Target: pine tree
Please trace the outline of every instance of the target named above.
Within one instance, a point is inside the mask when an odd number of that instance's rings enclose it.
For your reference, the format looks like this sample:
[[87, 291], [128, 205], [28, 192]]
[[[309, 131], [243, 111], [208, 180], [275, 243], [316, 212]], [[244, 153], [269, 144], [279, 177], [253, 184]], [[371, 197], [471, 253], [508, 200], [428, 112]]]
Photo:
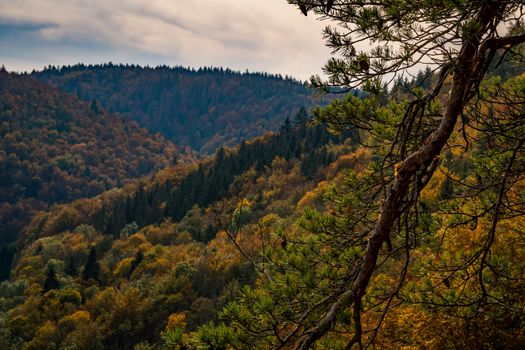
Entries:
[[144, 259], [144, 255], [142, 251], [139, 250], [136, 254], [133, 261], [132, 260], [130, 268], [127, 278], [130, 279], [133, 273], [143, 260]]
[[45, 281], [44, 279], [42, 294], [44, 294], [51, 290], [56, 289], [58, 289], [59, 285], [55, 270], [54, 270], [53, 266], [49, 266], [48, 270], [47, 271]]
[[93, 99], [90, 107], [94, 114], [98, 116], [101, 112], [100, 108], [97, 101]]
[[88, 257], [88, 258], [84, 267], [82, 275], [83, 280], [87, 281], [91, 279], [97, 281], [99, 280], [100, 268], [97, 258], [96, 251], [95, 247], [91, 247]]
[[68, 262], [65, 269], [65, 273], [70, 276], [76, 276], [78, 271], [76, 266], [75, 261], [73, 256], [70, 256], [68, 260]]
[[292, 123], [289, 117], [286, 117], [286, 118], [282, 125], [281, 124], [280, 132], [283, 133], [287, 134], [291, 131], [292, 127]]

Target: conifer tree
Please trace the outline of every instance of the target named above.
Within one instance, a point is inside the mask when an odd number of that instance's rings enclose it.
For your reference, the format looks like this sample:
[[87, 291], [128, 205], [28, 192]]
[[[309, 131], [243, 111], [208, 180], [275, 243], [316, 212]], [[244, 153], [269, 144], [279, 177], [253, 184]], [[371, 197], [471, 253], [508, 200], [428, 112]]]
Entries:
[[65, 273], [70, 276], [76, 276], [78, 271], [77, 272], [77, 267], [73, 256], [70, 256], [67, 263], [65, 270]]
[[133, 273], [143, 260], [144, 259], [144, 255], [142, 251], [138, 251], [134, 258], [135, 259], [131, 262], [130, 271], [129, 269], [128, 279], [130, 279]]
[[95, 247], [91, 247], [86, 263], [83, 270], [82, 275], [83, 280], [87, 281], [91, 279], [98, 281], [100, 272], [100, 267], [97, 258], [96, 250]]
[[42, 294], [44, 294], [51, 290], [56, 289], [59, 287], [59, 283], [54, 269], [53, 266], [49, 266], [47, 270], [46, 277], [44, 281], [43, 286]]

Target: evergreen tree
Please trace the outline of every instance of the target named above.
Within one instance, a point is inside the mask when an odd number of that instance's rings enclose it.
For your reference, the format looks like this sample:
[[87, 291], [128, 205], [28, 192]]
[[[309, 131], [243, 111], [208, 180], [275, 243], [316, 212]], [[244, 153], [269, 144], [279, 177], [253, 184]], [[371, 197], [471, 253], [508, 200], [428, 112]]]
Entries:
[[130, 279], [133, 273], [143, 260], [144, 259], [144, 255], [142, 251], [140, 249], [136, 254], [133, 261], [131, 262], [130, 271], [129, 269], [128, 279]]
[[280, 132], [283, 133], [287, 134], [291, 131], [292, 127], [292, 123], [289, 117], [286, 117], [286, 118], [282, 125], [281, 124]]
[[68, 260], [67, 264], [65, 268], [65, 273], [70, 276], [76, 276], [78, 271], [75, 263], [74, 258], [73, 256], [70, 256]]
[[86, 263], [83, 270], [82, 275], [83, 280], [87, 281], [91, 279], [97, 281], [99, 280], [100, 268], [99, 263], [97, 259], [97, 256], [95, 247], [91, 247]]
[[99, 115], [101, 112], [100, 108], [96, 100], [92, 100], [91, 106], [90, 107], [93, 112], [95, 115]]
[[305, 124], [308, 120], [309, 118], [308, 113], [305, 107], [303, 105], [296, 114], [293, 121], [293, 125], [294, 127]]
[[59, 285], [55, 270], [54, 270], [53, 266], [49, 266], [47, 270], [46, 277], [43, 284], [42, 294], [44, 294], [51, 290], [56, 289], [58, 289]]
[[1, 281], [8, 278], [10, 274], [12, 260], [14, 253], [13, 255], [13, 250], [8, 243], [2, 243], [4, 242], [0, 243], [0, 281]]

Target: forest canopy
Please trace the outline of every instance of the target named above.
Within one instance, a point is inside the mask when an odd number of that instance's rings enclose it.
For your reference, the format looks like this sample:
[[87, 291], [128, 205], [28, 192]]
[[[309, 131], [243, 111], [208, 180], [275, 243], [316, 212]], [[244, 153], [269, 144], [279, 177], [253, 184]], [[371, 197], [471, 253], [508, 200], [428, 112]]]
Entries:
[[106, 109], [162, 135], [179, 146], [189, 146], [200, 153], [211, 154], [221, 146], [234, 146], [245, 140], [261, 135], [270, 130], [275, 131], [287, 117], [292, 117], [303, 106], [309, 108], [321, 102], [313, 89], [290, 77], [265, 73], [236, 72], [230, 69], [204, 67], [197, 69], [178, 67], [159, 66], [154, 68], [131, 65], [117, 65], [109, 63], [102, 65], [79, 65], [58, 67], [51, 66], [40, 72], [34, 72], [30, 75], [36, 78], [89, 101], [96, 100]]
[[180, 154], [180, 149], [165, 139], [138, 126], [135, 122], [123, 120], [106, 112], [94, 101], [83, 101], [26, 76], [20, 76], [2, 71], [0, 75], [0, 260], [0, 280], [7, 278], [11, 263], [10, 258], [14, 251], [14, 242], [20, 238], [21, 231], [35, 213], [57, 203], [66, 203], [82, 197], [92, 197], [112, 188], [123, 185], [172, 164], [174, 160], [189, 158]]
[[[10, 280], [0, 283], [0, 347], [8, 349], [295, 349], [523, 349], [525, 345], [525, 81], [523, 1], [468, 0], [288, 0], [300, 16], [315, 16], [329, 24], [323, 34], [334, 55], [324, 66], [324, 77], [313, 76], [310, 84], [324, 91], [342, 91], [338, 98], [309, 112], [303, 107], [297, 113], [284, 109], [285, 118], [275, 130], [231, 148], [219, 147], [213, 156], [191, 164], [179, 161], [149, 177], [95, 197], [53, 207], [34, 216], [24, 232]], [[109, 66], [52, 68], [35, 75], [56, 85], [78, 89], [80, 95], [107, 92], [105, 103], [123, 106], [146, 81], [181, 73], [179, 68], [140, 69], [133, 67]], [[185, 75], [211, 74], [211, 91], [217, 92], [215, 77], [231, 74], [215, 70], [197, 73], [182, 70]], [[134, 101], [149, 111], [141, 117], [160, 116], [147, 99]], [[86, 114], [98, 120], [98, 104], [82, 104]], [[279, 105], [279, 98], [270, 98], [272, 108]], [[202, 97], [195, 86], [189, 95]], [[278, 85], [287, 81], [273, 76]], [[272, 95], [266, 88], [257, 93]], [[130, 89], [110, 94], [124, 86]]]

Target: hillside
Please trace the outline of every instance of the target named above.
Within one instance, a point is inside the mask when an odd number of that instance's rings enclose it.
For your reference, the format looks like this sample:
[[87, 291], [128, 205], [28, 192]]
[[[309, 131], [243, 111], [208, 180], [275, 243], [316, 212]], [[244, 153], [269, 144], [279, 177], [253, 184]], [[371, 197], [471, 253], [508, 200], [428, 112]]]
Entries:
[[[169, 348], [214, 349], [274, 348], [282, 335], [273, 329], [277, 317], [301, 317], [305, 308], [324, 301], [325, 295], [344, 287], [349, 266], [358, 261], [367, 237], [348, 230], [359, 222], [372, 226], [379, 210], [369, 211], [370, 205], [377, 209], [381, 187], [373, 182], [384, 175], [376, 171], [382, 159], [373, 157], [372, 151], [356, 143], [357, 135], [342, 124], [329, 124], [341, 137], [328, 134], [326, 126], [309, 123], [304, 109], [275, 132], [243, 143], [234, 149], [220, 148], [213, 157], [189, 167], [182, 164], [159, 171], [154, 176], [92, 198], [58, 206], [36, 215], [27, 229], [10, 280], [0, 284], [0, 347], [7, 349], [67, 348], [73, 346], [91, 349], [146, 349]], [[447, 149], [442, 164], [418, 199], [418, 223], [413, 229], [392, 236], [393, 251], [386, 245], [380, 254], [392, 260], [373, 276], [374, 287], [365, 301], [368, 306], [389, 302], [390, 284], [399, 277], [397, 267], [406, 268], [406, 289], [394, 292], [399, 299], [394, 306], [396, 311], [385, 317], [382, 310], [367, 310], [362, 319], [363, 326], [372, 327], [381, 319], [383, 330], [376, 337], [377, 348], [423, 348], [430, 338], [438, 348], [450, 348], [460, 339], [461, 348], [485, 348], [505, 338], [509, 349], [519, 349], [524, 343], [519, 324], [523, 321], [523, 218], [509, 216], [502, 222], [490, 261], [494, 275], [488, 275], [483, 285], [488, 294], [498, 295], [498, 304], [491, 304], [482, 312], [476, 309], [483, 292], [474, 276], [449, 270], [478, 258], [485, 231], [490, 224], [487, 217], [478, 216], [478, 225], [470, 225], [474, 200], [489, 209], [500, 181], [485, 164], [507, 164], [512, 152], [513, 131], [494, 142], [494, 150], [480, 145], [463, 152], [464, 140], [458, 136]], [[363, 111], [378, 100], [349, 96], [316, 113], [320, 119], [343, 108]], [[521, 160], [508, 194], [523, 204], [523, 164]], [[492, 81], [483, 87], [487, 92], [496, 87], [524, 91], [525, 79], [519, 76], [504, 83]], [[320, 345], [320, 349], [344, 349], [346, 337], [338, 331]], [[377, 107], [378, 115], [394, 118], [406, 101]], [[503, 106], [493, 112], [504, 121], [521, 117]], [[396, 135], [385, 131], [360, 140], [366, 142]], [[487, 184], [489, 190], [472, 190], [476, 183]], [[413, 249], [412, 263], [407, 264], [406, 249]], [[352, 320], [342, 312], [343, 325]], [[458, 314], [450, 316], [451, 307], [457, 307]], [[461, 338], [461, 334], [474, 334], [475, 338]], [[479, 119], [480, 134], [485, 124]]]
[[[0, 201], [0, 273], [9, 277], [0, 282], [0, 350], [449, 350], [456, 349], [525, 350], [525, 1], [288, 0], [296, 14], [269, 4], [270, 13], [232, 1], [215, 8], [155, 2], [151, 7], [136, 3], [94, 8], [71, 4], [57, 13], [51, 7], [7, 6], [3, 40], [24, 67], [28, 53], [44, 54], [53, 47], [55, 60], [136, 57], [142, 62], [180, 59], [193, 65], [207, 59], [275, 70], [285, 67], [282, 54], [300, 70], [325, 53], [308, 48], [313, 21], [322, 21], [321, 36], [331, 54], [319, 75], [312, 76], [309, 86], [328, 94], [318, 100], [306, 85], [286, 77], [216, 68], [148, 67], [108, 64], [89, 66], [81, 64], [17, 75], [0, 68]], [[31, 38], [34, 33], [39, 40], [20, 41], [23, 51], [16, 52], [18, 38]], [[220, 60], [225, 49], [234, 59]], [[191, 42], [196, 51], [178, 45]], [[291, 27], [281, 27], [275, 19], [284, 21]]]
[[[279, 133], [271, 133], [241, 145], [234, 150], [220, 149], [214, 157], [193, 168], [164, 169], [150, 179], [107, 192], [92, 199], [84, 199], [38, 214], [26, 231], [25, 244], [16, 265], [11, 282], [5, 282], [0, 288], [0, 294], [10, 300], [0, 311], [0, 344], [7, 349], [18, 346], [36, 347], [46, 345], [40, 335], [48, 326], [51, 332], [62, 332], [60, 347], [74, 344], [96, 349], [101, 348], [131, 349], [143, 342], [162, 343], [168, 317], [173, 314], [188, 315], [185, 321], [191, 330], [216, 317], [216, 313], [231, 297], [231, 289], [240, 284], [252, 283], [255, 276], [253, 268], [229, 242], [228, 235], [241, 228], [257, 235], [258, 222], [264, 221], [265, 229], [277, 224], [284, 226], [296, 217], [296, 208], [319, 204], [321, 197], [316, 188], [325, 188], [327, 178], [335, 176], [342, 162], [356, 162], [358, 158], [342, 157], [353, 148], [351, 139], [336, 138], [328, 134], [325, 127], [306, 124], [305, 114], [299, 114], [294, 122], [284, 124]], [[246, 238], [239, 244], [255, 253], [257, 240]], [[59, 311], [50, 305], [65, 302], [65, 309]], [[48, 310], [38, 315], [34, 313], [37, 304]], [[30, 295], [28, 302], [22, 302], [20, 292]], [[123, 329], [121, 322], [128, 324]]]
[[[139, 127], [135, 122], [123, 120], [106, 112], [96, 104], [87, 103], [26, 76], [20, 76], [2, 71], [0, 75], [0, 236], [2, 259], [9, 256], [4, 243], [17, 240], [20, 228], [29, 222], [34, 213], [56, 203], [70, 202], [81, 197], [91, 197], [111, 188], [122, 185], [173, 163], [179, 153], [178, 148], [158, 135], [154, 135]], [[2, 277], [9, 267], [8, 260], [2, 260]]]
[[287, 117], [294, 114], [303, 106], [307, 108], [319, 102], [314, 96], [314, 91], [293, 79], [264, 73], [242, 73], [220, 68], [202, 68], [197, 70], [178, 67], [171, 68], [163, 66], [154, 68], [135, 66], [106, 64], [93, 66], [80, 65], [57, 68], [51, 67], [40, 72], [34, 72], [31, 76], [90, 101], [95, 100], [109, 111], [118, 113], [125, 118], [136, 121], [142, 126], [153, 131], [162, 133], [166, 138], [179, 145], [188, 145], [199, 152], [212, 153], [221, 145], [232, 146], [240, 143], [242, 139], [249, 139], [271, 130], [275, 131]]

